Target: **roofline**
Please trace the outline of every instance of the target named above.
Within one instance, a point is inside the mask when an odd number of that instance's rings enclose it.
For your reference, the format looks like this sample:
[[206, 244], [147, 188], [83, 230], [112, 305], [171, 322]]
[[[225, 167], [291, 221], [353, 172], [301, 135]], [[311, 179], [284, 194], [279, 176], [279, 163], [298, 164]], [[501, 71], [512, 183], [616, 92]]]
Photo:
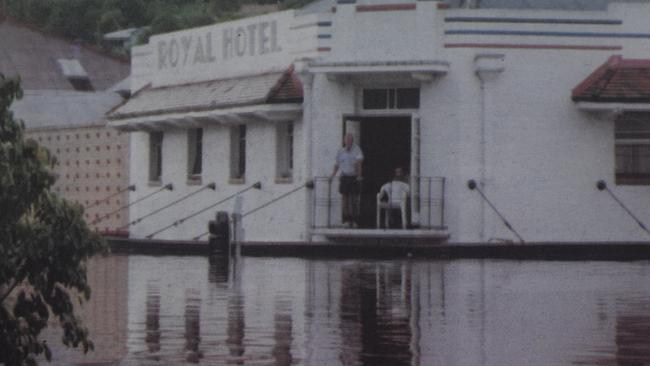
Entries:
[[576, 96], [581, 94], [592, 85], [593, 82], [597, 80], [605, 74], [611, 66], [619, 63], [622, 59], [622, 55], [613, 55], [608, 58], [608, 60], [599, 67], [580, 83], [572, 89], [572, 100], [577, 101]]
[[109, 119], [111, 118], [111, 114], [124, 105], [132, 98], [136, 97], [137, 96], [142, 92], [151, 88], [151, 83], [148, 83], [133, 93], [131, 95], [129, 98], [123, 98], [123, 100], [122, 101], [105, 112], [105, 116]]
[[276, 122], [290, 120], [299, 118], [303, 112], [302, 104], [293, 103], [273, 104], [258, 103], [244, 106], [236, 106], [205, 111], [195, 111], [188, 113], [181, 113], [173, 112], [144, 117], [136, 117], [123, 119], [109, 120], [107, 125], [121, 131], [149, 130], [162, 129], [170, 127], [179, 128], [194, 128], [211, 124], [232, 125], [251, 122], [251, 115], [256, 115], [255, 121], [259, 121]]
[[[40, 34], [46, 38], [53, 38], [65, 42], [70, 43], [74, 41], [57, 34], [45, 32], [43, 29], [32, 23], [16, 19], [8, 14], [5, 14], [5, 16], [0, 18], [0, 23], [5, 22], [11, 23], [17, 26], [23, 27]], [[120, 62], [130, 64], [130, 58], [126, 56], [122, 56], [109, 53], [99, 47], [82, 42], [78, 44], [83, 48], [89, 51], [114, 60]]]
[[245, 79], [276, 74], [281, 76], [287, 72], [286, 68], [285, 70], [266, 71], [258, 74], [249, 74], [237, 76], [232, 76], [221, 78], [181, 83], [177, 84], [172, 84], [157, 86], [152, 86], [151, 83], [148, 84], [152, 90], [164, 90], [164, 89], [181, 87], [212, 83], [213, 82], [217, 82], [231, 80]]
[[90, 122], [86, 124], [72, 124], [52, 125], [35, 127], [31, 128], [26, 125], [26, 132], [41, 132], [45, 131], [66, 130], [70, 129], [93, 128], [97, 128], [108, 127], [108, 122], [105, 118], [98, 121]]

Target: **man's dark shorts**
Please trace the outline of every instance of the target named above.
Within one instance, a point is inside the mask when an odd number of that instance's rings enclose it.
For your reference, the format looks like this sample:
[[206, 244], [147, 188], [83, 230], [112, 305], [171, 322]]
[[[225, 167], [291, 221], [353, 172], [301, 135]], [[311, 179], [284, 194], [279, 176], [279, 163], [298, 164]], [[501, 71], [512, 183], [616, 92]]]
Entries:
[[356, 180], [356, 176], [341, 176], [340, 180], [339, 191], [340, 194], [360, 194], [360, 182]]

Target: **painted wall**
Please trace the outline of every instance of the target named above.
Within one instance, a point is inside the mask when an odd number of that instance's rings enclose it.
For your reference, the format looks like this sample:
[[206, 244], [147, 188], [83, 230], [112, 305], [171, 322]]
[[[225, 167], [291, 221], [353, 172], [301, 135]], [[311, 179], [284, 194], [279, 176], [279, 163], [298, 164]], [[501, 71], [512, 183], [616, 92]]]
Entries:
[[[421, 169], [423, 175], [446, 177], [445, 216], [452, 242], [473, 242], [517, 239], [474, 191], [467, 189], [467, 180], [484, 178], [483, 191], [526, 241], [585, 241], [644, 240], [648, 238], [609, 196], [595, 189], [596, 180], [604, 179], [639, 218], [650, 223], [650, 187], [614, 186], [614, 143], [612, 115], [581, 112], [570, 99], [570, 90], [614, 54], [621, 54], [626, 58], [648, 58], [648, 40], [642, 14], [648, 14], [649, 4], [614, 4], [608, 11], [566, 12], [539, 10], [439, 9], [438, 2], [400, 2], [393, 8], [372, 7], [377, 3], [338, 4], [335, 13], [292, 18], [286, 12], [273, 15], [285, 19], [296, 45], [303, 35], [311, 40], [294, 49], [307, 52], [283, 53], [287, 63], [310, 55], [324, 62], [367, 64], [439, 60], [450, 62], [449, 72], [430, 81], [413, 80], [409, 73], [365, 75], [334, 79], [320, 73], [313, 74], [313, 86], [304, 105], [312, 128], [311, 139], [313, 160], [308, 174], [302, 122], [296, 125], [296, 169], [293, 184], [275, 184], [275, 130], [272, 124], [254, 123], [249, 124], [247, 173], [245, 186], [229, 184], [229, 125], [204, 126], [204, 184], [214, 180], [218, 191], [205, 191], [149, 223], [132, 227], [133, 236], [142, 237], [196, 209], [199, 204], [213, 202], [259, 180], [263, 190], [243, 193], [242, 212], [246, 212], [315, 177], [329, 176], [341, 140], [343, 116], [364, 114], [357, 105], [362, 87], [385, 84], [388, 79], [420, 85], [420, 110], [422, 142]], [[305, 194], [300, 194], [244, 219], [244, 240], [305, 240]], [[163, 183], [173, 182], [174, 192], [164, 192], [130, 209], [134, 219], [199, 188], [186, 185], [186, 138], [183, 129], [167, 129], [163, 146]], [[259, 63], [244, 61], [242, 66], [204, 70], [199, 66], [148, 74], [157, 65], [156, 50], [142, 48], [144, 60], [134, 61], [140, 86], [148, 81], [158, 85], [251, 73]], [[148, 144], [145, 134], [137, 132], [132, 140], [132, 180], [147, 186]], [[189, 239], [206, 231], [207, 222], [214, 215], [212, 211], [156, 236], [167, 239]], [[484, 76], [483, 92], [476, 72], [477, 58], [486, 57], [504, 70]], [[213, 28], [203, 28], [160, 36], [162, 41], [199, 33]], [[218, 27], [241, 27], [267, 19], [255, 18]], [[150, 187], [132, 194], [132, 201], [161, 187]], [[232, 210], [234, 202], [227, 202], [218, 209]]]
[[[216, 182], [216, 190], [206, 189], [130, 227], [132, 237], [145, 237], [179, 220], [249, 187], [256, 182], [262, 182], [261, 190], [250, 189], [240, 195], [241, 202], [237, 212], [244, 214], [305, 183], [304, 160], [304, 145], [298, 137], [302, 132], [302, 123], [297, 120], [294, 124], [294, 164], [293, 181], [289, 183], [276, 183], [276, 125], [269, 123], [253, 123], [248, 125], [246, 147], [247, 154], [245, 182], [236, 184], [230, 181], [230, 126], [210, 125], [203, 127], [203, 170], [201, 186], [187, 182], [187, 129], [165, 129], [163, 140], [163, 158], [162, 184], [149, 183], [148, 171], [149, 163], [149, 134], [144, 132], [134, 132], [131, 145], [133, 160], [131, 175], [132, 181], [144, 188], [131, 193], [131, 203], [159, 190], [166, 184], [173, 183], [173, 191], [164, 190], [132, 206], [130, 214], [134, 221], [199, 189], [210, 182]], [[277, 240], [304, 239], [305, 218], [304, 211], [304, 192], [298, 191], [290, 199], [280, 201], [244, 218], [243, 227], [245, 237], [239, 239], [252, 241], [273, 239]], [[159, 239], [189, 240], [207, 232], [208, 221], [213, 220], [216, 211], [234, 212], [236, 199], [231, 199], [155, 236]]]
[[[612, 199], [595, 188], [595, 182], [603, 178], [633, 211], [646, 221], [650, 220], [650, 187], [614, 186], [614, 142], [612, 117], [581, 112], [570, 99], [571, 90], [613, 54], [621, 54], [627, 58], [647, 58], [648, 37], [640, 33], [643, 29], [637, 15], [650, 10], [645, 4], [614, 4], [608, 12], [580, 12], [489, 10], [435, 10], [435, 3], [417, 3], [416, 9], [389, 11], [360, 11], [358, 4], [339, 4], [334, 19], [334, 50], [327, 60], [369, 62], [417, 59], [422, 49], [415, 47], [423, 37], [429, 39], [435, 59], [450, 61], [451, 66], [448, 74], [421, 84], [422, 174], [447, 178], [446, 215], [452, 242], [511, 240], [517, 239], [481, 199], [477, 192], [466, 189], [467, 180], [481, 178], [481, 83], [475, 72], [477, 55], [504, 54], [503, 71], [487, 78], [484, 85], [485, 153], [485, 193], [526, 241], [589, 241], [644, 240], [648, 237]], [[319, 103], [314, 121], [315, 126], [336, 126], [317, 131], [317, 156], [329, 156], [327, 146], [336, 146], [340, 122], [339, 114], [349, 112], [349, 96], [354, 94], [355, 82], [330, 82], [324, 76], [316, 81], [316, 93], [332, 103]], [[537, 19], [529, 23], [503, 22], [454, 22], [447, 20], [454, 17], [471, 17]], [[315, 163], [320, 172], [326, 172], [330, 165], [327, 158]], [[593, 19], [610, 21], [609, 25], [589, 24]], [[566, 20], [564, 26], [538, 19]], [[372, 28], [372, 24], [391, 24], [384, 27]], [[534, 37], [526, 32], [539, 32]], [[342, 33], [351, 27], [355, 31]], [[379, 76], [376, 85], [383, 83]]]
[[[503, 71], [487, 77], [485, 83], [485, 146], [486, 175], [484, 191], [526, 241], [609, 241], [646, 240], [647, 236], [636, 224], [607, 194], [596, 190], [595, 182], [604, 179], [619, 197], [643, 220], [650, 220], [650, 189], [646, 187], [615, 186], [613, 116], [604, 114], [598, 115], [580, 111], [570, 99], [570, 90], [614, 54], [621, 54], [627, 58], [647, 58], [648, 54], [639, 52], [648, 42], [648, 37], [610, 37], [606, 33], [631, 34], [642, 30], [632, 14], [650, 10], [646, 5], [620, 4], [608, 11], [571, 14], [570, 19], [592, 19], [625, 20], [623, 25], [598, 26], [590, 25], [527, 25], [518, 29], [527, 32], [589, 32], [602, 34], [597, 37], [555, 37], [503, 36], [476, 34], [471, 37], [447, 34], [446, 45], [472, 41], [467, 47], [448, 47], [447, 54], [452, 65], [451, 73], [445, 77], [456, 81], [460, 88], [457, 123], [461, 126], [461, 147], [460, 174], [452, 186], [458, 186], [456, 194], [450, 192], [448, 204], [459, 208], [458, 229], [452, 229], [454, 241], [484, 241], [516, 238], [490, 209], [484, 206], [484, 229], [481, 224], [481, 205], [479, 195], [463, 187], [467, 179], [480, 179], [480, 133], [481, 109], [480, 80], [475, 74], [474, 58], [478, 55], [497, 52], [504, 55]], [[523, 11], [450, 11], [447, 16], [522, 17]], [[526, 17], [553, 19], [567, 19], [567, 13], [538, 11], [526, 13]], [[465, 24], [463, 30], [516, 30], [505, 25]], [[590, 50], [560, 49], [555, 46], [588, 46]], [[513, 48], [496, 48], [483, 46], [496, 43], [507, 44]], [[450, 23], [447, 29], [459, 30], [459, 25]], [[441, 130], [440, 135], [448, 135], [448, 130]], [[548, 47], [535, 50], [532, 45]]]

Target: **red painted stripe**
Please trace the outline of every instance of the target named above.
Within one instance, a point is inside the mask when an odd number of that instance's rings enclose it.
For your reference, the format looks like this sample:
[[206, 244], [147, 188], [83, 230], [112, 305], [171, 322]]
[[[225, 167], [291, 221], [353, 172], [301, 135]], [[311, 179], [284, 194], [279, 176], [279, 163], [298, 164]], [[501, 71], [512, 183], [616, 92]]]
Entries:
[[316, 51], [321, 52], [329, 52], [331, 51], [331, 47], [320, 47], [316, 49], [318, 50]]
[[476, 43], [447, 43], [444, 48], [494, 48], [517, 49], [545, 49], [568, 50], [594, 50], [611, 51], [622, 50], [622, 46], [601, 46], [579, 45], [550, 45], [530, 44], [532, 45], [524, 44], [498, 44], [494, 43], [490, 44]]
[[393, 11], [416, 10], [416, 4], [414, 3], [408, 4], [388, 4], [366, 5], [356, 5], [356, 12], [366, 12], [387, 11]]
[[449, 7], [450, 7], [448, 3], [438, 3], [437, 5], [437, 9], [449, 9]]

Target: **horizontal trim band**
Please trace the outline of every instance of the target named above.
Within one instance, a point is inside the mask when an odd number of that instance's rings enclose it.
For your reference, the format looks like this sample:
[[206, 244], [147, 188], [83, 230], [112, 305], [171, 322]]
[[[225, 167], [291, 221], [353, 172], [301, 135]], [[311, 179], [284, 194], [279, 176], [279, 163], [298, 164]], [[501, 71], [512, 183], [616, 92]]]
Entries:
[[622, 46], [595, 46], [589, 45], [558, 45], [526, 44], [511, 44], [489, 43], [447, 43], [443, 46], [446, 48], [491, 48], [514, 49], [545, 49], [568, 50], [586, 50], [609, 51], [623, 50]]
[[290, 27], [290, 30], [295, 30], [308, 28], [315, 27], [331, 27], [333, 22], [329, 21], [318, 21], [320, 22], [315, 22], [303, 24], [298, 25]]
[[582, 37], [605, 38], [650, 38], [650, 33], [608, 33], [586, 32], [563, 32], [541, 31], [521, 31], [499, 30], [446, 30], [445, 35], [494, 35], [517, 36], [536, 36], [559, 37]]
[[366, 5], [357, 5], [356, 10], [358, 12], [368, 12], [389, 11], [395, 11], [416, 10], [416, 3], [407, 3], [405, 4], [388, 4]]
[[444, 22], [459, 22], [482, 23], [520, 23], [543, 24], [564, 24], [587, 25], [622, 25], [623, 21], [619, 20], [605, 19], [569, 19], [547, 18], [522, 18], [500, 17], [446, 17]]

